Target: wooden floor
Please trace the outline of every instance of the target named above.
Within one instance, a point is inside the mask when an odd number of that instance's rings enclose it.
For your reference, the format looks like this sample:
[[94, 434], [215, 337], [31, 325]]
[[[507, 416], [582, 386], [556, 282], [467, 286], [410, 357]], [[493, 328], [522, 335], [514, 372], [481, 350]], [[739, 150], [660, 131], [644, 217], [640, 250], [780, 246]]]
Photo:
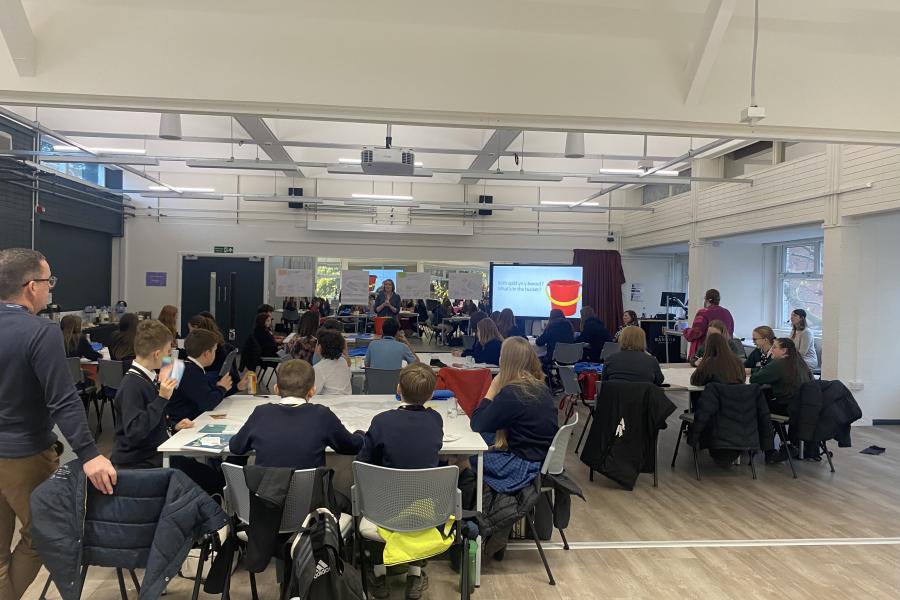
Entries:
[[[573, 549], [562, 551], [555, 534], [546, 551], [558, 585], [550, 587], [533, 542], [513, 542], [503, 562], [486, 561], [482, 583], [473, 598], [519, 600], [569, 598], [684, 598], [897, 599], [900, 591], [900, 427], [854, 427], [852, 448], [833, 448], [836, 473], [831, 475], [826, 463], [798, 462], [799, 479], [792, 479], [788, 464], [769, 466], [758, 463], [758, 480], [752, 481], [748, 465], [720, 469], [703, 455], [703, 480], [695, 480], [690, 451], [683, 446], [675, 469], [669, 468], [678, 425], [677, 415], [688, 401], [684, 394], [672, 393], [671, 397], [679, 406], [660, 438], [659, 488], [653, 488], [651, 475], [642, 475], [632, 493], [599, 475], [589, 483], [586, 468], [570, 450], [567, 471], [584, 489], [588, 502], [574, 499], [572, 520], [566, 534]], [[429, 561], [430, 588], [425, 597], [435, 599], [458, 597], [456, 578], [445, 561]], [[94, 600], [113, 600], [119, 597], [114, 571], [98, 568], [89, 575], [83, 598]], [[245, 571], [236, 572], [231, 597], [241, 600], [251, 597]], [[190, 598], [191, 582], [179, 578], [169, 585], [167, 598]], [[261, 578], [260, 597], [274, 599], [277, 595], [272, 568]], [[46, 575], [43, 571], [24, 598], [36, 600]], [[859, 450], [873, 444], [887, 448], [882, 456], [862, 455]], [[393, 598], [403, 598], [403, 577], [392, 579]], [[104, 432], [101, 447], [109, 450], [111, 426]], [[48, 598], [59, 598], [54, 588]]]

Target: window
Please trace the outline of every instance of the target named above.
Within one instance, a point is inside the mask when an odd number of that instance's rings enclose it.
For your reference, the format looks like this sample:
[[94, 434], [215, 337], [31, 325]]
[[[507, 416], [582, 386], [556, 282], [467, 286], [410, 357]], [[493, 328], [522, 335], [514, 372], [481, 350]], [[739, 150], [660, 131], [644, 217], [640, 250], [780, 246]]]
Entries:
[[334, 301], [338, 300], [340, 285], [341, 263], [340, 259], [332, 258], [318, 258], [316, 265], [316, 296]]
[[781, 248], [779, 273], [781, 296], [779, 322], [785, 328], [789, 328], [790, 313], [795, 309], [800, 308], [806, 310], [808, 327], [816, 333], [821, 333], [823, 298], [823, 242], [820, 240], [785, 244]]
[[[61, 173], [87, 181], [100, 186], [105, 186], [105, 172], [104, 165], [91, 163], [77, 163], [67, 162], [63, 163], [43, 162], [42, 160], [42, 164]], [[41, 140], [41, 152], [54, 152], [53, 144], [45, 140]]]

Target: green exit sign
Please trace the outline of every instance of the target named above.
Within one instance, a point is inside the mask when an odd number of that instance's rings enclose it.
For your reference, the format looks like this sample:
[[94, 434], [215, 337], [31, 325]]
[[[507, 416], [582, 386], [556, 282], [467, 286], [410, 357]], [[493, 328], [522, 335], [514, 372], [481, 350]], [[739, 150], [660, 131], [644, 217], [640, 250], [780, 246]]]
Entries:
[[231, 246], [214, 246], [214, 253], [230, 254], [234, 254], [234, 248]]

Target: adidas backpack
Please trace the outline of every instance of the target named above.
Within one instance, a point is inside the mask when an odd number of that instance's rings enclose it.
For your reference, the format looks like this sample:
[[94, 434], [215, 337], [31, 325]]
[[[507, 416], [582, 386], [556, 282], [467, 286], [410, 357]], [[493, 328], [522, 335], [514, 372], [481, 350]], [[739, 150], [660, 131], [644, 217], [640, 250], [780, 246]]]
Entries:
[[311, 512], [295, 535], [290, 548], [291, 574], [289, 583], [285, 588], [285, 600], [364, 600], [361, 576], [358, 570], [341, 559], [343, 543], [339, 526], [333, 515], [328, 509], [321, 508]]

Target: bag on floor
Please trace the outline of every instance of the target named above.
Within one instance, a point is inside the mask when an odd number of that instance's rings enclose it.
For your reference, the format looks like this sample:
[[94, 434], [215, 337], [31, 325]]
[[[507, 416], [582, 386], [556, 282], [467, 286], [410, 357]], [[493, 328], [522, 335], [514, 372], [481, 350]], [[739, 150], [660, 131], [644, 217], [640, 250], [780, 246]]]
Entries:
[[341, 560], [343, 543], [339, 525], [329, 510], [321, 508], [310, 513], [295, 535], [290, 548], [291, 572], [290, 580], [284, 591], [284, 600], [365, 600], [360, 572], [352, 565]]

